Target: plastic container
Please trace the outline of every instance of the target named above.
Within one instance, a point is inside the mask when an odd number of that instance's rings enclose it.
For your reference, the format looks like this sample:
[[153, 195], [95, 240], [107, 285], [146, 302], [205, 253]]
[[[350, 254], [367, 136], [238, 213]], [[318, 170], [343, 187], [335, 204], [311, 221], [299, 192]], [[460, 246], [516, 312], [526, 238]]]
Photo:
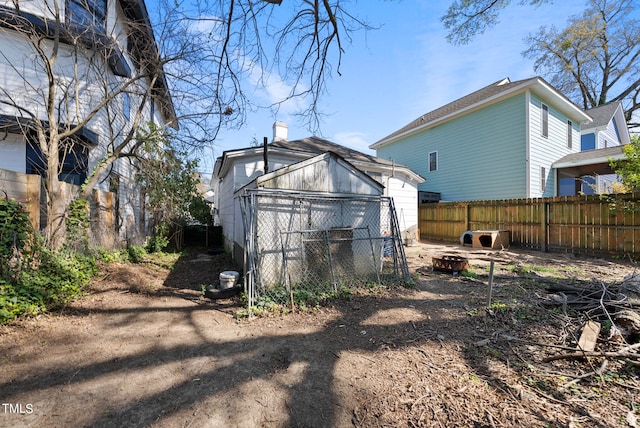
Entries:
[[220, 283], [220, 289], [226, 289], [233, 288], [238, 280], [239, 274], [237, 271], [225, 271], [220, 273], [219, 277]]

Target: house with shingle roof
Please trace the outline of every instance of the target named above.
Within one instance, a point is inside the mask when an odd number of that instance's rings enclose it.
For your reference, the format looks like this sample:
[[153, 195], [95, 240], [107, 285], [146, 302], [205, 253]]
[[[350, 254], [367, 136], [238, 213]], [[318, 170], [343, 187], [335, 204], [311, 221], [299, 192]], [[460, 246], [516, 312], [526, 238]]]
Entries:
[[558, 182], [553, 165], [559, 158], [580, 152], [581, 127], [593, 122], [591, 117], [540, 77], [515, 81], [505, 78], [421, 116], [396, 130], [370, 146], [379, 158], [405, 165], [427, 179], [417, 187], [421, 191], [439, 195], [442, 201], [486, 200], [518, 198], [550, 197], [558, 195]]
[[611, 192], [613, 184], [617, 182], [617, 176], [609, 164], [609, 160], [619, 160], [624, 159], [623, 146], [630, 143], [630, 137], [621, 102], [615, 101], [584, 111], [594, 120], [582, 126], [581, 133], [581, 152], [567, 155], [554, 162], [553, 166], [558, 178], [558, 196]]
[[[32, 199], [46, 201], [48, 197], [38, 189], [35, 198], [25, 183], [37, 176], [45, 177], [50, 172], [37, 135], [37, 129], [58, 129], [60, 134], [67, 134], [59, 146], [59, 180], [80, 187], [100, 163], [141, 126], [150, 122], [157, 126], [178, 128], [178, 121], [152, 26], [144, 0], [49, 0], [45, 1], [0, 1], [0, 102], [0, 180], [9, 195], [24, 203]], [[122, 158], [114, 161], [110, 169], [92, 189], [112, 193], [114, 218], [119, 234], [118, 240], [142, 241], [149, 215], [137, 181], [133, 158]], [[45, 227], [46, 220], [38, 212], [32, 220], [36, 227]], [[111, 209], [97, 209], [93, 211], [111, 212]]]
[[[240, 260], [244, 234], [241, 213], [237, 195], [238, 191], [250, 183], [259, 186], [262, 178], [271, 176], [278, 171], [291, 170], [311, 160], [317, 161], [330, 159], [343, 166], [344, 171], [349, 170], [351, 176], [362, 184], [361, 188], [371, 188], [379, 186], [381, 195], [393, 197], [400, 230], [407, 237], [415, 238], [417, 234], [417, 213], [418, 199], [417, 186], [425, 179], [404, 165], [357, 151], [316, 136], [293, 140], [288, 140], [288, 125], [277, 121], [273, 128], [273, 140], [265, 146], [249, 147], [225, 151], [215, 162], [213, 176], [215, 198], [214, 205], [214, 222], [223, 228], [225, 248]], [[335, 192], [335, 189], [327, 188], [326, 193]]]
[[592, 118], [592, 122], [584, 125], [581, 131], [581, 151], [601, 149], [630, 143], [630, 136], [628, 130], [621, 101], [615, 101], [584, 111]]

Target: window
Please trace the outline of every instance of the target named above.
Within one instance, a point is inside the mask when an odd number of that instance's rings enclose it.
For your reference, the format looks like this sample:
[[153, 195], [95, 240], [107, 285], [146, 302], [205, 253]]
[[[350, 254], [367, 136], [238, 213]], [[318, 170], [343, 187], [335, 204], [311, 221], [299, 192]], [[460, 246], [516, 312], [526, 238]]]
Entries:
[[541, 191], [544, 192], [545, 192], [546, 188], [546, 169], [545, 167], [541, 167], [540, 169], [541, 179]]
[[[82, 185], [87, 178], [88, 168], [89, 145], [80, 138], [73, 137], [63, 140], [59, 149], [59, 162], [60, 160], [59, 180], [72, 184], [78, 185]], [[28, 143], [26, 149], [26, 173], [31, 174], [46, 175], [46, 160], [43, 156], [38, 144], [33, 136], [29, 136]]]
[[82, 28], [88, 28], [105, 30], [107, 7], [106, 0], [67, 0], [66, 7], [66, 15], [68, 22]]
[[433, 172], [438, 170], [438, 154], [435, 150], [434, 152], [430, 152], [428, 155], [429, 164], [428, 166], [428, 170], [429, 172]]
[[124, 116], [127, 121], [130, 121], [130, 116], [131, 104], [130, 97], [129, 93], [125, 92], [123, 94], [123, 112]]
[[155, 123], [155, 102], [152, 98], [150, 101], [150, 122]]
[[570, 150], [572, 147], [572, 137], [573, 125], [570, 119], [567, 122], [567, 146]]
[[547, 136], [548, 138], [548, 106], [544, 104], [542, 104], [542, 136], [546, 138]]

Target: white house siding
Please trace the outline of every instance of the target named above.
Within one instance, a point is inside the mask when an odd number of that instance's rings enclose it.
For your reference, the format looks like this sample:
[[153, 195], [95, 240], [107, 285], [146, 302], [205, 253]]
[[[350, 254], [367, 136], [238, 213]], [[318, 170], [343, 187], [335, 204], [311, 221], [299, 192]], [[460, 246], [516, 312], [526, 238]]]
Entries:
[[[542, 107], [543, 101], [538, 97], [532, 94], [530, 100], [529, 154], [530, 158], [529, 167], [530, 180], [527, 196], [532, 198], [556, 196], [555, 174], [551, 172], [553, 162], [568, 154], [580, 152], [580, 124], [572, 120], [573, 137], [572, 142], [572, 148], [568, 148], [567, 133], [567, 124], [568, 118], [547, 102], [543, 103], [548, 106], [548, 137], [542, 137]], [[542, 190], [542, 167], [545, 171], [545, 188]]]
[[233, 248], [233, 245], [235, 226], [236, 215], [235, 210], [235, 203], [233, 195], [235, 189], [234, 188], [233, 175], [229, 174], [220, 182], [218, 182], [215, 192], [217, 196], [217, 201], [215, 205], [216, 213], [214, 221], [223, 228], [225, 249], [230, 252]]
[[[597, 137], [597, 143], [596, 148], [600, 149], [620, 145], [620, 138], [616, 130], [615, 123], [615, 118], [608, 123], [607, 129], [598, 132]], [[624, 123], [623, 126], [627, 126]]]
[[386, 187], [384, 193], [385, 196], [392, 196], [394, 203], [399, 224], [401, 231], [413, 230], [417, 229], [418, 219], [418, 200], [417, 185], [397, 177], [388, 177]]
[[[264, 174], [264, 161], [263, 154], [259, 153], [234, 160], [233, 167], [234, 187], [234, 191], [238, 189]], [[268, 155], [269, 171], [274, 171], [300, 161], [302, 157], [296, 156], [289, 156], [272, 153]]]
[[[33, 58], [32, 47], [17, 33], [0, 27], [0, 86], [5, 91], [11, 94], [16, 103], [44, 119], [41, 113], [43, 109], [38, 107], [42, 104], [42, 97], [33, 97], [37, 94], [32, 85], [37, 88], [43, 86], [38, 83], [41, 79], [33, 65]], [[20, 111], [4, 103], [0, 103], [0, 113], [19, 117]], [[20, 74], [16, 73], [15, 66]]]
[[[218, 197], [217, 214], [217, 223], [222, 226], [226, 250], [237, 252], [238, 246], [243, 246], [244, 231], [242, 221], [242, 214], [240, 209], [239, 200], [233, 197], [234, 192], [260, 176], [264, 174], [264, 163], [262, 153], [235, 159], [228, 159], [232, 162], [231, 169], [222, 181], [218, 183], [217, 191]], [[295, 162], [300, 158], [291, 158], [284, 156], [269, 155], [269, 170], [273, 171]]]
[[[525, 165], [525, 95], [518, 95], [407, 137], [400, 142], [394, 142], [377, 149], [377, 156], [405, 165], [426, 179], [424, 183], [418, 184], [418, 190], [440, 193], [443, 201], [475, 200], [520, 197], [524, 194], [526, 186]], [[433, 172], [428, 171], [428, 153], [438, 151], [438, 170]], [[488, 143], [478, 144], [484, 141]]]
[[368, 195], [379, 195], [381, 186], [378, 186], [376, 182], [358, 170], [332, 156], [324, 155], [323, 159], [318, 157], [283, 168], [258, 180], [260, 186], [269, 188], [330, 193]]
[[25, 173], [26, 171], [26, 143], [24, 138], [22, 135], [8, 134], [0, 134], [0, 169], [4, 169], [16, 172]]
[[[61, 106], [59, 114], [60, 122], [74, 125], [82, 122], [94, 107], [105, 99], [105, 85], [111, 95], [128, 79], [115, 76], [101, 53], [61, 44], [53, 72], [60, 81], [70, 85], [71, 91], [58, 90], [56, 104]], [[21, 34], [6, 28], [0, 28], [0, 86], [14, 97], [18, 104], [40, 119], [47, 120], [45, 105], [48, 88], [47, 76], [31, 44]], [[98, 145], [91, 148], [89, 154], [88, 173], [124, 138], [129, 131], [138, 107], [147, 89], [147, 79], [141, 79], [127, 89], [130, 94], [130, 119], [126, 120], [123, 109], [123, 95], [116, 96], [109, 106], [109, 112], [105, 109], [100, 110], [85, 127], [98, 135]], [[135, 240], [140, 229], [142, 200], [135, 184], [135, 169], [127, 160], [117, 160], [112, 169], [119, 177], [119, 210], [121, 239]], [[108, 0], [106, 31], [114, 36], [133, 74], [137, 72], [126, 50], [127, 40], [125, 17], [118, 0]], [[25, 144], [17, 149], [5, 141], [0, 143], [0, 168], [6, 164], [14, 165], [10, 169], [24, 172], [26, 160]], [[19, 1], [22, 11], [46, 18], [46, 7], [41, 0], [35, 1]], [[146, 102], [142, 114], [141, 127], [151, 120], [158, 124], [164, 123], [160, 108], [150, 109], [151, 102]], [[24, 115], [20, 111], [0, 102], [0, 114], [15, 116]], [[95, 188], [105, 191], [113, 190], [106, 176], [100, 179]], [[59, 0], [60, 14], [64, 17], [65, 1]], [[13, 1], [0, 0], [0, 4], [13, 8]], [[43, 41], [44, 50], [51, 49], [52, 41]], [[77, 72], [77, 81], [73, 81], [72, 76]], [[73, 97], [77, 89], [78, 98]]]
[[[30, 13], [39, 16], [45, 17], [49, 19], [54, 19], [55, 4], [59, 7], [61, 16], [64, 16], [66, 2], [63, 0], [19, 0], [20, 9], [24, 12]], [[13, 9], [15, 0], [0, 0], [0, 5]]]

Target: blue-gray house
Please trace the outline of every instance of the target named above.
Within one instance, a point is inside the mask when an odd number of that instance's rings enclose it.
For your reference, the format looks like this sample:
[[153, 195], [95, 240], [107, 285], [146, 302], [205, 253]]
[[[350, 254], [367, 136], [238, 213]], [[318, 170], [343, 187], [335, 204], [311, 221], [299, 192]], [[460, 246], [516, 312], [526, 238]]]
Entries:
[[605, 148], [622, 145], [630, 143], [630, 137], [626, 122], [622, 105], [620, 101], [608, 103], [585, 111], [592, 118], [592, 122], [582, 126], [581, 133], [581, 151], [585, 151]]
[[614, 191], [613, 186], [617, 181], [617, 176], [609, 165], [609, 159], [624, 159], [623, 146], [630, 143], [630, 137], [621, 102], [612, 102], [585, 111], [593, 119], [590, 123], [582, 125], [581, 134], [581, 152], [577, 154], [570, 154], [556, 161], [553, 165], [557, 172], [559, 187], [558, 192], [559, 196], [568, 196], [578, 194], [584, 194], [605, 193]]
[[376, 150], [378, 157], [405, 165], [427, 179], [417, 189], [431, 196], [438, 195], [441, 201], [452, 201], [544, 197], [557, 196], [558, 190], [556, 174], [552, 167], [557, 160], [571, 154], [580, 152], [580, 127], [591, 122], [591, 117], [540, 77], [511, 82], [508, 77], [419, 117], [370, 146]]

